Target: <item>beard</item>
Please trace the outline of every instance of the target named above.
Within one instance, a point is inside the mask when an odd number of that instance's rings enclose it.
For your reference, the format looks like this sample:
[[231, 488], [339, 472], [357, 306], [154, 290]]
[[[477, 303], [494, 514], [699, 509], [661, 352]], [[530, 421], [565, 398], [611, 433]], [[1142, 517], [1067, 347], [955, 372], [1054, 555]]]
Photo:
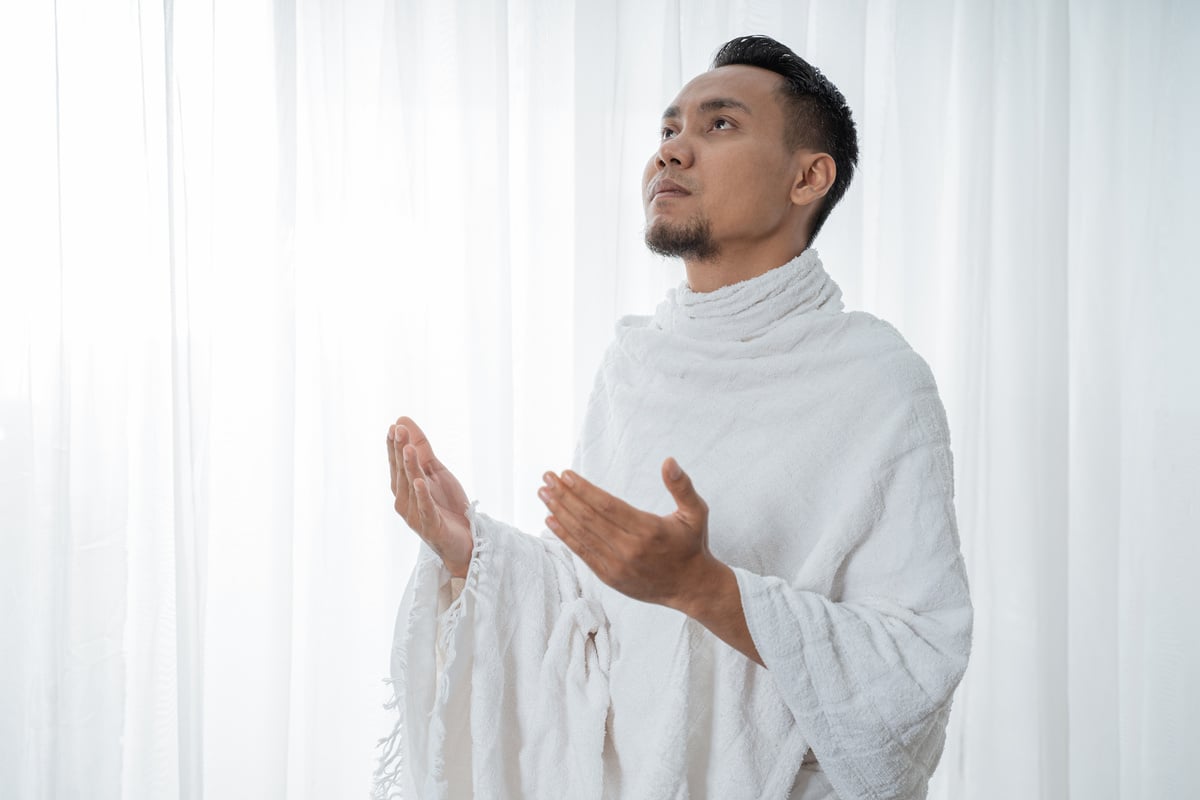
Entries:
[[645, 237], [646, 246], [656, 254], [669, 257], [677, 257], [699, 261], [713, 260], [717, 255], [720, 247], [712, 240], [710, 225], [706, 217], [694, 217], [681, 226], [672, 226], [663, 222], [659, 222], [646, 230]]

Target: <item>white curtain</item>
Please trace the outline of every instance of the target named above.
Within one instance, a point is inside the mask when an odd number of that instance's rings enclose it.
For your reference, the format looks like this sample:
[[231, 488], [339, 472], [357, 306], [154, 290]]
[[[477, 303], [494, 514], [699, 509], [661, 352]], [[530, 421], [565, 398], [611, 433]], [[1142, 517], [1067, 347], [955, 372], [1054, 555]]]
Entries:
[[846, 94], [861, 129], [861, 172], [815, 245], [850, 305], [892, 321], [933, 366], [952, 425], [961, 533], [977, 609], [975, 647], [931, 797], [1157, 800], [1200, 796], [1195, 720], [1200, 719], [1200, 580], [1200, 366], [1194, 221], [1200, 210], [1200, 7], [1191, 2], [795, 2], [564, 2], [553, 0], [141, 3], [61, 0], [0, 5], [0, 796], [7, 798], [320, 798], [364, 796], [389, 716], [382, 708], [393, 618], [417, 545], [391, 510], [383, 436], [398, 414], [415, 417], [482, 507], [533, 532], [541, 528], [540, 473], [567, 466], [594, 369], [619, 314], [649, 312], [683, 271], [644, 252], [638, 184], [664, 105], [725, 39], [750, 31], [773, 34], [823, 69]]

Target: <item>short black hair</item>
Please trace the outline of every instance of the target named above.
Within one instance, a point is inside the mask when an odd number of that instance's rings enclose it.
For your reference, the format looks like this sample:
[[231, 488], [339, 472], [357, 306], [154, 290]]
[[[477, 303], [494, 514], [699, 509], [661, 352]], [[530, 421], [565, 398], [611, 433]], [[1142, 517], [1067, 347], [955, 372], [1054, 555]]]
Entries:
[[844, 96], [819, 70], [800, 57], [788, 47], [767, 36], [753, 35], [736, 38], [722, 45], [712, 60], [712, 69], [733, 65], [747, 65], [769, 70], [783, 77], [782, 102], [785, 113], [785, 145], [793, 151], [803, 146], [827, 153], [833, 158], [836, 166], [835, 180], [814, 215], [809, 240], [814, 240], [834, 206], [840, 201], [849, 185], [858, 159], [858, 147], [856, 127]]

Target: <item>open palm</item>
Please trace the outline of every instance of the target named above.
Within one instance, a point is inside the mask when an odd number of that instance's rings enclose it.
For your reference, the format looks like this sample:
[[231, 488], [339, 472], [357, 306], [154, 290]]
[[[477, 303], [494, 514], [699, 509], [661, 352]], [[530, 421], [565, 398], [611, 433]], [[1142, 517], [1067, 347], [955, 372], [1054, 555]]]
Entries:
[[465, 577], [473, 548], [473, 539], [465, 512], [470, 502], [460, 482], [436, 457], [425, 434], [411, 418], [401, 416], [388, 432], [388, 447], [392, 491], [395, 498], [395, 509], [412, 529], [441, 557], [448, 570], [457, 577]]

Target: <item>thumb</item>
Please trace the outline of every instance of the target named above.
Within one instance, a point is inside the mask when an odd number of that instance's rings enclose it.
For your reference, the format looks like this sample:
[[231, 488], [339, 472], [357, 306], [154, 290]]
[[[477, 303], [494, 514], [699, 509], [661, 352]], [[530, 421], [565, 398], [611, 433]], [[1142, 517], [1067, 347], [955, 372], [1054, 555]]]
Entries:
[[690, 477], [684, 473], [675, 458], [671, 457], [664, 461], [662, 470], [664, 482], [670, 492], [678, 504], [680, 510], [691, 516], [701, 515], [707, 511], [707, 507], [696, 491]]

